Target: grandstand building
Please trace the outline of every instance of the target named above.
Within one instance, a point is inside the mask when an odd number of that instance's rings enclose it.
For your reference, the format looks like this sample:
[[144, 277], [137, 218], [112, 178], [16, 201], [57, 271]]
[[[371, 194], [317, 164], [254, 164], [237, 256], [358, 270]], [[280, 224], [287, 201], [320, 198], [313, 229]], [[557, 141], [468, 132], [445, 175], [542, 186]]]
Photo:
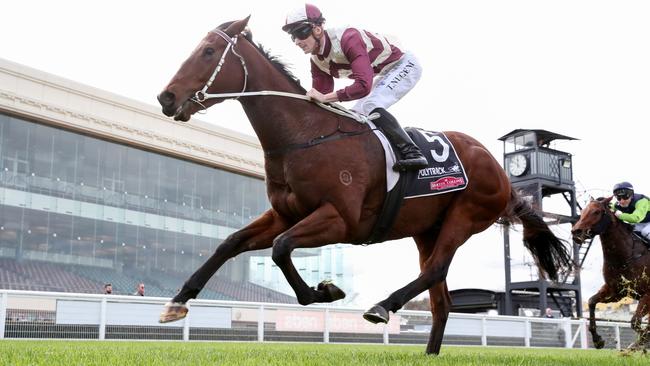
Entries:
[[[265, 190], [262, 149], [255, 138], [196, 120], [184, 124], [162, 116], [158, 107], [148, 105], [4, 60], [0, 59], [0, 288], [52, 291], [100, 293], [104, 282], [111, 282], [116, 293], [130, 294], [138, 282], [144, 282], [148, 296], [172, 296], [192, 272], [197, 269], [227, 236], [247, 224], [269, 207]], [[227, 262], [209, 283], [199, 298], [273, 302], [295, 302], [292, 292], [281, 273], [272, 262], [269, 250], [243, 254]], [[349, 292], [351, 283], [346, 282], [343, 249], [340, 245], [295, 252], [294, 263], [307, 282], [314, 285], [322, 279], [331, 278]]]

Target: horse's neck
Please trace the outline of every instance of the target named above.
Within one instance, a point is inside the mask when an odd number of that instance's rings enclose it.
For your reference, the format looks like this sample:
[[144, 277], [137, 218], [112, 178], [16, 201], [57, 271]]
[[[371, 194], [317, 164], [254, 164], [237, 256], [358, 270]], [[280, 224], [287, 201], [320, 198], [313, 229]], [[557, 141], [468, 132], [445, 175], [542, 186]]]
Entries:
[[635, 243], [636, 239], [619, 223], [614, 222], [606, 231], [601, 234], [601, 244], [603, 252], [603, 258], [605, 262], [624, 264], [634, 255], [637, 250], [643, 248], [643, 243]]
[[[282, 148], [292, 144], [303, 143], [325, 133], [330, 133], [337, 127], [333, 113], [329, 119], [327, 112], [306, 101], [289, 97], [275, 96], [266, 96], [264, 97], [244, 97], [239, 99], [249, 120], [259, 139], [263, 149], [267, 151]], [[300, 94], [304, 93], [284, 75], [279, 71], [263, 56], [256, 51], [251, 51], [249, 58], [255, 58], [255, 68], [249, 67], [249, 80], [248, 91], [280, 91]]]
[[[298, 103], [306, 104], [306, 102], [288, 97], [252, 97], [240, 100], [244, 110], [262, 146], [265, 151], [280, 149], [289, 145], [303, 143], [317, 136], [324, 126], [313, 125], [314, 118], [309, 116], [309, 110]], [[276, 89], [258, 89], [262, 90], [278, 90]]]

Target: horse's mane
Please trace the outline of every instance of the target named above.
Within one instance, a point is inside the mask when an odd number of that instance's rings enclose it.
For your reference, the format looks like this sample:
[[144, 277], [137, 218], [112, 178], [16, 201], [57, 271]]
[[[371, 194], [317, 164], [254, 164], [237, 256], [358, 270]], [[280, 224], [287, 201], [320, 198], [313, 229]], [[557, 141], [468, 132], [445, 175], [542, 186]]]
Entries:
[[623, 232], [631, 238], [633, 242], [643, 242], [638, 236], [633, 234], [634, 226], [631, 224], [626, 223], [616, 218], [613, 212], [609, 209], [609, 205], [605, 202], [609, 197], [599, 197], [594, 200], [605, 207], [605, 211], [612, 219], [611, 224], [622, 229]]
[[[273, 55], [260, 44], [256, 44], [253, 40], [253, 36], [251, 30], [247, 27], [242, 34], [246, 40], [258, 50], [274, 67], [277, 70], [282, 74], [290, 81], [294, 84], [304, 93], [306, 93], [306, 91], [300, 84], [299, 80], [290, 70], [288, 65], [281, 61], [279, 56]], [[229, 21], [218, 26], [217, 29], [224, 30], [235, 21]]]
[[[613, 211], [610, 210], [610, 207], [608, 202], [606, 202], [608, 198], [609, 197], [599, 197], [594, 200], [594, 201], [598, 202], [601, 205], [606, 209], [605, 212], [609, 213], [609, 215], [615, 218]], [[613, 221], [620, 221], [617, 219]]]

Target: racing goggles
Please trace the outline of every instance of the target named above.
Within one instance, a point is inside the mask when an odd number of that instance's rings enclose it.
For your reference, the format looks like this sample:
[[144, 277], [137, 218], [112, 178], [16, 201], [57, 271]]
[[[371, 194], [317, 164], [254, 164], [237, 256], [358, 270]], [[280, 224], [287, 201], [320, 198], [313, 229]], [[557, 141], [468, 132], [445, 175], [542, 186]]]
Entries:
[[625, 200], [630, 198], [632, 194], [628, 191], [619, 191], [615, 192], [615, 194], [616, 198], [620, 201], [621, 200]]
[[292, 30], [291, 31], [290, 33], [292, 41], [296, 42], [295, 41], [296, 39], [300, 40], [304, 40], [308, 38], [312, 33], [312, 28], [314, 27], [310, 24], [307, 23], [300, 25]]

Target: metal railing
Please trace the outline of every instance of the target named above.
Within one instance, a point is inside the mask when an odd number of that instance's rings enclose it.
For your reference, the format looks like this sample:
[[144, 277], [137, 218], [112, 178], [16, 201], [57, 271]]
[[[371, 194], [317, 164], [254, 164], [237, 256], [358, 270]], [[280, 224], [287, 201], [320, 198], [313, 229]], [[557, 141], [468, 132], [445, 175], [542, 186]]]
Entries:
[[[202, 340], [312, 342], [407, 344], [426, 344], [431, 327], [431, 313], [423, 311], [402, 311], [392, 314], [389, 324], [370, 324], [362, 318], [363, 310], [325, 306], [307, 306], [280, 304], [206, 300], [192, 300], [188, 303], [190, 311], [184, 320], [160, 325], [157, 320], [166, 298], [5, 290], [0, 290], [0, 339], [14, 339], [19, 338], [42, 339], [155, 340]], [[496, 346], [593, 348], [585, 319], [554, 319], [451, 313], [446, 327], [443, 344]], [[606, 347], [619, 349], [635, 339], [635, 335], [627, 322], [598, 322], [599, 332], [606, 341]]]

